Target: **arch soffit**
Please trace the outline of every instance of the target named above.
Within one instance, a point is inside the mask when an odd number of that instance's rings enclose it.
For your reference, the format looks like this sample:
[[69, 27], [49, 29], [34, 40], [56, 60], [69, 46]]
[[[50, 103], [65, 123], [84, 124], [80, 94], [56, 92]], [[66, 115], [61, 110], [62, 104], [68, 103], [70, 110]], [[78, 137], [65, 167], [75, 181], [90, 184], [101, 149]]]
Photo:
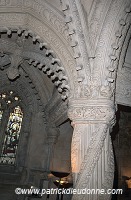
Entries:
[[[126, 37], [126, 33], [127, 33], [130, 26], [131, 9], [130, 0], [127, 0], [123, 2], [122, 0], [120, 1], [117, 0], [110, 4], [108, 8], [108, 12], [106, 14], [105, 19], [101, 26], [101, 30], [99, 36], [99, 42], [97, 43], [96, 52], [95, 57], [96, 55], [96, 59], [95, 65], [96, 63], [100, 71], [100, 68], [101, 68], [101, 71], [105, 72], [105, 69], [109, 70], [108, 67], [110, 66], [108, 66], [111, 61], [118, 61], [116, 62], [118, 65], [119, 54], [120, 54], [122, 49], [121, 49], [123, 42], [124, 41]], [[101, 63], [101, 67], [100, 67], [100, 63]]]

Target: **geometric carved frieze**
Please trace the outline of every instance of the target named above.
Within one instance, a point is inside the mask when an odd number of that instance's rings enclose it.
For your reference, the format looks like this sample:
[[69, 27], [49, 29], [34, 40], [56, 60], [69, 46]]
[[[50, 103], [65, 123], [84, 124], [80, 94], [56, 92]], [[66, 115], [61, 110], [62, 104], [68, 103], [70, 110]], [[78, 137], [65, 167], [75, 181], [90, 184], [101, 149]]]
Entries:
[[95, 103], [93, 106], [93, 102], [88, 101], [86, 102], [79, 104], [70, 105], [69, 108], [68, 112], [68, 116], [71, 120], [75, 122], [76, 121], [80, 122], [81, 121], [85, 122], [88, 121], [95, 121], [99, 122], [99, 121], [112, 122], [114, 125], [115, 115], [115, 107], [111, 105], [103, 103], [104, 104], [96, 102]]
[[107, 108], [103, 106], [104, 107], [98, 107], [100, 106], [96, 107], [86, 106], [84, 107], [70, 108], [68, 112], [68, 114], [69, 118], [74, 120], [78, 120], [78, 121], [82, 119], [83, 120], [90, 121], [94, 120], [99, 121], [103, 121], [103, 120], [105, 121], [109, 119], [109, 120], [112, 119], [112, 118], [114, 114], [114, 110], [113, 110], [109, 108]]

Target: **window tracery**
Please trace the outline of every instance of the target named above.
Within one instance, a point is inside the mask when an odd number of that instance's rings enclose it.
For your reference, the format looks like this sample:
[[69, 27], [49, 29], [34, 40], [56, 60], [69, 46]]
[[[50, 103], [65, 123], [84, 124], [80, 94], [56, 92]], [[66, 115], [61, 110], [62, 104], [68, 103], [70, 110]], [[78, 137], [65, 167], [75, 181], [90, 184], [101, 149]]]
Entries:
[[[21, 107], [20, 104], [21, 99], [12, 91], [8, 92], [0, 94], [0, 99], [2, 103], [1, 103], [1, 107], [2, 108], [2, 105], [3, 101], [6, 105], [6, 110], [7, 112], [8, 110], [8, 116], [5, 117], [8, 117], [6, 127], [5, 125], [4, 133], [0, 133], [2, 134], [4, 139], [3, 139], [0, 158], [0, 163], [5, 164], [15, 164], [17, 151], [18, 147], [19, 140], [21, 128], [23, 117], [23, 112]], [[1, 110], [0, 113], [0, 121], [1, 121], [3, 113], [5, 112], [5, 109], [3, 112], [2, 109]]]

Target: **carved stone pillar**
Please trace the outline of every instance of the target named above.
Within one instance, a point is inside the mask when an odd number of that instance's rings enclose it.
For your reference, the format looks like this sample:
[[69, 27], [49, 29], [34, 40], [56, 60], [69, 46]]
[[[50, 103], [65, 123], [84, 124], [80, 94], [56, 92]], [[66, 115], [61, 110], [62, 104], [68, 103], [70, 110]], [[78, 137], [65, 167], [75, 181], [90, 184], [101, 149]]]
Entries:
[[[73, 136], [72, 141], [72, 150], [71, 154], [72, 164], [72, 168], [74, 183], [74, 188], [79, 189], [106, 189], [112, 189], [113, 184], [114, 170], [114, 160], [110, 135], [111, 131], [115, 121], [115, 108], [112, 102], [108, 101], [85, 101], [74, 101], [70, 102], [68, 114], [69, 118], [72, 120], [72, 124], [74, 128]], [[101, 200], [106, 199], [106, 200], [110, 199], [110, 195], [104, 194], [100, 195], [96, 194], [91, 195], [91, 194], [78, 194], [73, 196], [72, 200]]]
[[48, 158], [47, 167], [47, 171], [49, 171], [51, 166], [50, 165], [52, 164], [50, 163], [53, 156], [53, 151], [54, 145], [56, 142], [59, 135], [59, 129], [55, 126], [51, 125], [53, 124], [48, 124], [46, 128], [47, 133], [47, 137], [48, 151]]

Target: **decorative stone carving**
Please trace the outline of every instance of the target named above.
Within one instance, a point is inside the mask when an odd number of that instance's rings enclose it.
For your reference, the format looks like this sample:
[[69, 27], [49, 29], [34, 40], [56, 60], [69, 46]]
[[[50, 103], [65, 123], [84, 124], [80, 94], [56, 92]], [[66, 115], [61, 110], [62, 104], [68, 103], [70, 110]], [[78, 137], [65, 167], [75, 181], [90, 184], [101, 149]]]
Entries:
[[[68, 84], [68, 78], [65, 71], [63, 65], [62, 67], [61, 61], [57, 58], [56, 57], [54, 51], [51, 51], [53, 50], [47, 48], [47, 44], [41, 41], [40, 37], [36, 35], [30, 30], [21, 30], [21, 32], [19, 32], [19, 29], [11, 31], [13, 35], [13, 31], [14, 32], [18, 34], [18, 38], [16, 42], [17, 43], [17, 47], [16, 49], [10, 57], [11, 57], [11, 65], [7, 72], [8, 78], [12, 80], [18, 77], [19, 75], [18, 68], [21, 63], [22, 65], [23, 60], [25, 59], [29, 60], [29, 64], [31, 65], [38, 66], [38, 69], [41, 70], [49, 76], [55, 84], [58, 89], [58, 92], [61, 93], [61, 96], [63, 100], [66, 100], [67, 99], [70, 88], [70, 87]], [[36, 53], [32, 52], [25, 52], [24, 54], [24, 44], [28, 37], [29, 37], [32, 39], [33, 43], [39, 43], [41, 51], [46, 49], [46, 51], [43, 51], [44, 56], [45, 58], [43, 62], [43, 56], [41, 56], [41, 53], [39, 49], [38, 53], [39, 52], [38, 56]], [[8, 27], [6, 31], [5, 28], [1, 29], [7, 32], [5, 33], [8, 33]], [[41, 58], [38, 60], [34, 59], [38, 57]], [[39, 55], [40, 53], [40, 57]]]
[[[27, 59], [30, 65], [37, 68], [47, 74], [58, 88], [59, 93], [61, 93], [64, 100], [68, 98], [68, 91], [70, 92], [69, 107], [68, 115], [71, 120], [74, 127], [74, 133], [72, 143], [72, 159], [73, 171], [77, 171], [74, 177], [76, 188], [91, 187], [90, 183], [97, 187], [96, 183], [92, 181], [99, 175], [97, 166], [102, 176], [99, 183], [101, 187], [112, 186], [113, 170], [113, 161], [112, 150], [109, 135], [110, 130], [115, 122], [114, 111], [115, 113], [114, 100], [114, 94], [116, 75], [119, 57], [124, 39], [129, 27], [129, 20], [130, 8], [125, 8], [130, 2], [127, 0], [126, 3], [121, 0], [110, 1], [106, 2], [98, 0], [94, 1], [91, 12], [88, 17], [90, 31], [83, 20], [85, 19], [81, 14], [81, 6], [79, 0], [74, 0], [70, 1], [66, 0], [62, 2], [63, 11], [65, 15], [65, 22], [68, 28], [69, 37], [65, 34], [65, 26], [63, 22], [63, 17], [54, 13], [54, 9], [49, 9], [46, 3], [42, 1], [26, 0], [20, 1], [10, 0], [1, 2], [2, 9], [10, 7], [10, 13], [1, 13], [0, 18], [3, 24], [13, 28], [0, 29], [2, 34], [5, 30], [8, 38], [15, 32], [20, 38], [22, 34], [27, 38], [31, 37], [34, 44], [37, 43], [41, 51], [44, 49], [45, 53], [44, 58], [51, 57], [51, 60], [47, 59], [49, 63], [41, 62], [41, 59], [36, 59], [38, 54], [33, 52]], [[67, 103], [67, 99], [64, 104], [58, 104], [54, 110], [54, 114], [51, 115], [52, 108], [46, 109], [50, 111], [47, 117], [51, 117], [51, 121], [56, 122], [56, 118], [63, 116], [63, 111], [66, 116]], [[21, 61], [20, 53], [16, 62], [11, 59], [11, 65], [7, 74], [11, 80], [19, 76], [18, 67]], [[40, 99], [37, 88], [35, 88], [32, 79], [26, 75], [28, 82], [35, 94], [35, 98]], [[50, 134], [48, 142], [54, 144], [56, 133], [48, 127]], [[89, 198], [81, 196], [74, 196], [73, 199], [87, 199]], [[26, 93], [29, 103], [32, 105], [32, 100], [30, 95]], [[85, 37], [84, 27], [87, 31], [90, 37]], [[85, 41], [91, 37], [91, 46]], [[67, 41], [68, 39], [72, 48], [73, 48], [74, 54], [72, 52]], [[93, 48], [93, 54], [89, 55], [89, 50]], [[25, 88], [21, 83], [21, 91], [23, 92]], [[23, 13], [19, 13], [19, 9], [22, 7]], [[48, 43], [43, 42], [43, 36]], [[51, 48], [49, 48], [47, 43], [51, 44]], [[106, 101], [111, 98], [113, 102]], [[113, 40], [112, 45], [109, 45], [111, 40]], [[72, 103], [74, 96], [76, 101]], [[41, 16], [41, 21], [37, 19]], [[25, 28], [15, 28], [21, 26]], [[17, 44], [20, 48], [21, 43]], [[107, 164], [102, 165], [103, 161]], [[78, 166], [75, 169], [76, 162]], [[13, 12], [17, 10], [17, 14]], [[35, 103], [35, 111], [37, 107]], [[110, 198], [106, 196], [106, 200]], [[12, 67], [17, 65], [17, 68]], [[96, 37], [96, 32], [98, 36]]]
[[[115, 117], [114, 108], [113, 104], [109, 101], [99, 100], [95, 101], [85, 100], [81, 101], [77, 100], [71, 100], [69, 106], [68, 115], [72, 122], [74, 129], [72, 141], [72, 149], [71, 153], [72, 163], [72, 170], [75, 188], [83, 189], [85, 188], [90, 189], [95, 188], [104, 188], [104, 182], [108, 188], [112, 188], [113, 183], [114, 167], [114, 161], [111, 141], [109, 134], [112, 129], [112, 127], [115, 123]], [[82, 200], [83, 198], [88, 199], [90, 195], [77, 195], [79, 194], [73, 196], [73, 199]], [[105, 198], [110, 198], [110, 195], [105, 195]], [[101, 199], [100, 195], [97, 195], [97, 199]], [[99, 176], [103, 176], [102, 180]], [[100, 175], [100, 170], [101, 172], [102, 175]], [[103, 183], [103, 187], [102, 186]]]
[[[62, 1], [62, 7], [65, 17], [65, 23], [67, 24], [68, 28], [68, 32], [71, 39], [71, 46], [73, 49], [74, 53], [74, 57], [76, 61], [77, 80], [78, 80], [79, 83], [88, 81], [87, 78], [90, 74], [90, 66], [88, 58], [88, 54], [91, 52], [86, 50], [91, 48], [90, 47], [89, 43], [86, 46], [87, 40], [87, 36], [85, 41], [85, 34], [84, 29], [87, 28], [85, 23], [83, 27], [82, 24], [84, 21], [84, 16], [81, 21], [80, 16], [80, 15], [82, 8], [80, 3], [79, 2], [74, 0], [72, 1], [65, 0], [67, 1]], [[86, 69], [85, 71], [85, 67], [86, 65]], [[89, 42], [89, 40], [88, 41]]]
[[[74, 124], [74, 134], [72, 142], [72, 162], [73, 168], [72, 168], [74, 180], [75, 188], [83, 189], [85, 188], [89, 189], [96, 188], [101, 188], [103, 189], [112, 188], [113, 183], [114, 169], [114, 162], [113, 151], [111, 150], [112, 146], [110, 142], [109, 144], [110, 139], [108, 135], [109, 133], [108, 125], [100, 123], [96, 125], [97, 124], [84, 123], [83, 125], [78, 124]], [[81, 200], [82, 198], [88, 199], [90, 195], [78, 195], [78, 194], [73, 196], [73, 199]], [[83, 136], [89, 140], [88, 143], [84, 140], [84, 143], [82, 139]], [[81, 152], [84, 147], [86, 151], [82, 153], [84, 153], [82, 156]], [[101, 199], [102, 198], [98, 195], [97, 194], [97, 199]], [[105, 195], [107, 199], [110, 198], [108, 195]], [[103, 176], [103, 179], [99, 178]], [[93, 130], [95, 131], [90, 131]]]
[[9, 68], [7, 72], [7, 75], [10, 80], [13, 80], [17, 78], [18, 76], [19, 78], [19, 72], [17, 68], [11, 67], [13, 68]]
[[[112, 45], [112, 54], [110, 55], [111, 63], [108, 67], [107, 69], [108, 69], [110, 75], [109, 80], [107, 77], [107, 81], [111, 83], [108, 85], [114, 85], [116, 79], [116, 75], [118, 64], [118, 55], [121, 53], [123, 40], [125, 39], [125, 36], [128, 31], [129, 27], [130, 22], [129, 24], [128, 22], [129, 18], [128, 19], [129, 15], [129, 13], [128, 11], [127, 13], [125, 9], [125, 14], [124, 18], [121, 18], [119, 21], [119, 31], [116, 31], [115, 36], [116, 34], [116, 39], [114, 43]], [[115, 86], [111, 86], [110, 88], [112, 88], [109, 90], [114, 90], [115, 88]]]
[[[63, 60], [63, 65], [68, 68], [70, 72], [68, 75], [69, 79], [74, 80], [76, 79], [76, 74], [74, 66], [75, 66], [75, 63], [73, 59], [72, 52], [68, 45], [66, 45], [69, 48], [65, 49], [65, 43], [64, 45], [62, 42], [62, 38], [61, 40], [62, 34], [59, 38], [52, 29], [53, 28], [46, 26], [44, 20], [46, 20], [42, 18], [43, 21], [40, 20], [40, 21], [33, 17], [29, 14], [28, 17], [28, 23], [29, 24], [25, 25], [26, 22], [25, 15], [20, 13], [17, 16], [13, 13], [11, 13], [8, 17], [8, 13], [6, 13], [6, 21], [4, 21], [2, 22], [7, 24], [7, 26], [9, 26], [14, 27], [15, 31], [18, 23], [19, 24], [18, 33], [18, 35], [21, 35], [21, 31], [28, 29], [25, 27], [29, 27], [29, 29], [31, 29], [40, 36], [39, 39], [44, 37], [44, 41], [45, 39], [47, 43], [50, 43], [52, 49], [54, 49], [54, 53], [55, 51], [59, 58]], [[5, 19], [5, 15], [4, 17], [2, 13], [2, 19]], [[23, 29], [21, 30], [21, 26], [22, 27], [25, 26]], [[70, 78], [70, 75], [71, 77], [73, 73], [73, 78]], [[65, 95], [63, 95], [63, 99], [65, 99]], [[19, 17], [22, 20], [20, 21], [19, 22]], [[40, 49], [42, 43], [40, 42]], [[72, 89], [73, 85], [73, 83], [71, 86]], [[66, 84], [67, 85], [66, 83], [64, 86], [64, 88]], [[44, 45], [45, 43], [45, 42], [43, 43]], [[9, 20], [9, 25], [8, 23]], [[3, 28], [2, 31], [3, 33]], [[38, 36], [37, 39], [38, 41]], [[63, 88], [63, 85], [62, 86]]]
[[[90, 101], [86, 101], [82, 103], [84, 104], [83, 105], [80, 103], [72, 105], [72, 104], [69, 106], [68, 115], [71, 120], [76, 121], [99, 121], [104, 121], [108, 123], [111, 123], [112, 119], [114, 119], [114, 107], [110, 107], [107, 101], [107, 104], [104, 104], [104, 102], [99, 102], [101, 104], [95, 104], [97, 103], [95, 100], [94, 103]], [[113, 121], [112, 123], [114, 123]]]
[[[104, 83], [104, 88], [106, 85], [107, 91], [106, 93], [100, 92], [101, 95], [107, 97], [107, 94], [109, 98], [112, 98], [115, 88], [116, 75], [118, 70], [118, 60], [120, 65], [120, 63], [119, 58], [122, 50], [123, 44], [124, 39], [125, 41], [125, 36], [128, 32], [130, 24], [130, 12], [131, 12], [130, 5], [127, 0], [127, 4], [125, 6], [125, 10], [123, 7], [122, 13], [119, 17], [119, 21], [115, 22], [117, 23], [116, 29], [113, 33], [112, 40], [113, 41], [111, 45], [111, 49], [109, 57], [110, 58], [109, 63], [107, 60], [108, 65], [106, 67], [108, 72], [106, 74], [107, 75], [106, 79]], [[126, 7], [130, 7], [129, 8], [130, 11], [126, 12]], [[100, 91], [103, 91], [103, 86], [102, 84]], [[107, 27], [105, 27], [105, 32], [107, 29]], [[116, 4], [118, 3], [116, 2], [115, 2]], [[115, 31], [115, 35], [114, 33]], [[108, 73], [108, 76], [107, 74]]]
[[103, 20], [104, 22], [106, 12], [104, 12], [106, 8], [107, 9], [109, 5], [110, 4], [107, 4], [111, 1], [108, 1], [108, 3], [106, 3], [104, 1], [98, 0], [92, 2], [92, 6], [88, 17], [86, 20], [88, 21], [89, 30], [90, 34], [90, 40], [92, 47], [94, 47], [95, 50], [96, 48], [99, 36], [101, 29], [102, 24], [103, 26]]
[[[113, 109], [111, 112], [110, 109], [103, 107], [105, 108], [99, 107], [84, 107], [81, 109], [82, 108], [77, 108], [74, 110], [73, 111], [73, 117], [71, 117], [71, 114], [69, 113], [69, 117], [71, 118], [81, 119], [92, 120], [104, 120], [108, 119], [109, 116], [109, 114], [111, 119], [113, 112], [114, 114]], [[71, 108], [70, 111], [68, 111], [71, 112]]]

